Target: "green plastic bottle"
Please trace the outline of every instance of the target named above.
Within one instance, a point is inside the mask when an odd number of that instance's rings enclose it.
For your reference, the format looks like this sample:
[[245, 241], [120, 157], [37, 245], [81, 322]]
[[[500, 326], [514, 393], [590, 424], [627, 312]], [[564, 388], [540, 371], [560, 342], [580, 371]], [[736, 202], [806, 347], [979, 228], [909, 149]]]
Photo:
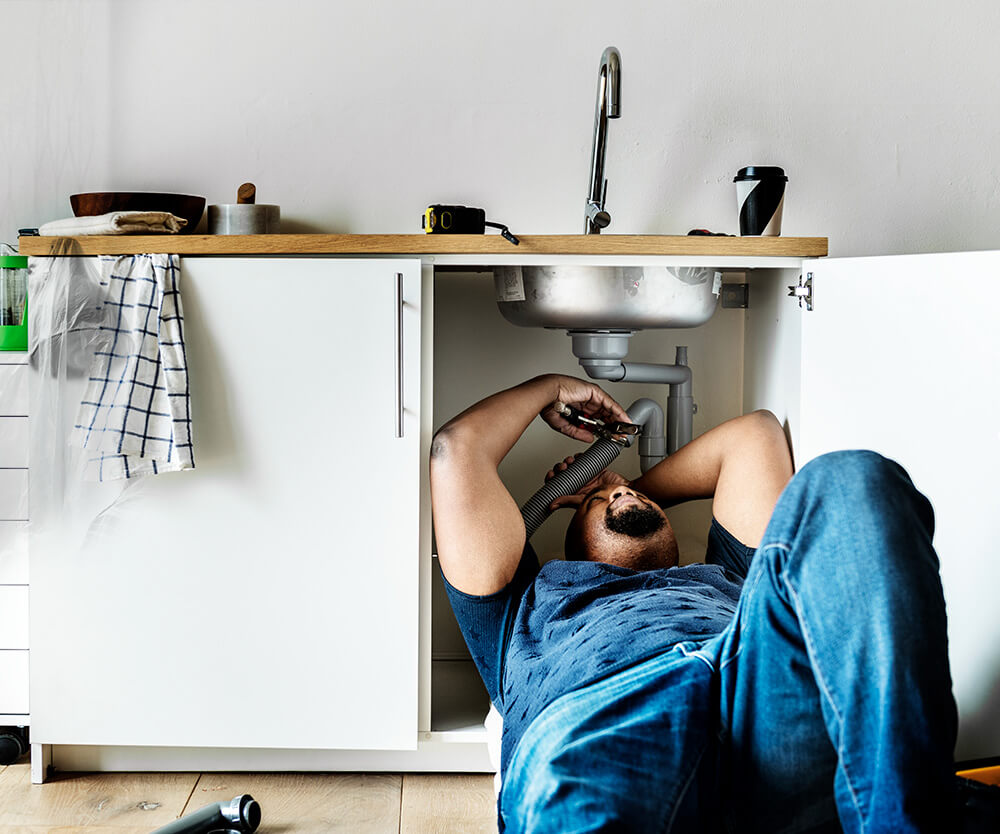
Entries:
[[27, 351], [27, 284], [28, 260], [26, 256], [0, 254], [0, 351]]

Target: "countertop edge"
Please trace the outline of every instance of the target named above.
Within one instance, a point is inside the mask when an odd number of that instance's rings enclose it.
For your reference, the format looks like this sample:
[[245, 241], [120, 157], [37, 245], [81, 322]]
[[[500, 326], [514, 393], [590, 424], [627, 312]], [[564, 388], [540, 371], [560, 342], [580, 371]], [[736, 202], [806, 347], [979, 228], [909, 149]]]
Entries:
[[519, 247], [495, 235], [358, 235], [278, 234], [245, 236], [209, 235], [140, 235], [53, 237], [28, 236], [19, 238], [19, 254], [33, 256], [121, 255], [153, 253], [168, 253], [182, 255], [445, 255], [579, 255], [666, 256], [823, 257], [828, 254], [828, 239], [824, 237], [726, 237], [635, 235], [523, 235]]

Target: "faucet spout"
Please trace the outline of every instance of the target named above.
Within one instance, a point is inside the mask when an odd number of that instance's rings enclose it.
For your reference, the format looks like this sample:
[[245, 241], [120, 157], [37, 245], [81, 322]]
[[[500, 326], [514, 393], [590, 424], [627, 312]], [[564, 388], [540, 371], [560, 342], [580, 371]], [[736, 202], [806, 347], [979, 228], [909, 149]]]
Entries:
[[600, 62], [592, 148], [590, 183], [585, 212], [585, 234], [597, 234], [611, 223], [610, 215], [605, 209], [607, 182], [604, 172], [606, 155], [607, 125], [609, 119], [620, 117], [621, 103], [621, 57], [617, 48], [609, 46], [603, 52]]

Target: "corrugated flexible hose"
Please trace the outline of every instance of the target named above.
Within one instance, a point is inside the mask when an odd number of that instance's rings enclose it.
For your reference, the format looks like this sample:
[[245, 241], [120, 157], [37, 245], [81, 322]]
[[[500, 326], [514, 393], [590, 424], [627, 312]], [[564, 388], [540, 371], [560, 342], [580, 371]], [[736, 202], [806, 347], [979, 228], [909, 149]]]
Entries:
[[598, 439], [588, 449], [576, 456], [574, 462], [543, 485], [524, 505], [521, 510], [529, 540], [551, 512], [548, 506], [557, 498], [575, 493], [613, 462], [624, 446], [611, 440]]

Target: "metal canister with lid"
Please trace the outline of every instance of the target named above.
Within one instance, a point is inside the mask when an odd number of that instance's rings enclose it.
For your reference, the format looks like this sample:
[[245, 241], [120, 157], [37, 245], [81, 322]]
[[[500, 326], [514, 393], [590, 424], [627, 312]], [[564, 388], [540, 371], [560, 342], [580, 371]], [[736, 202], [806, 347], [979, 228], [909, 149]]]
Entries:
[[209, 205], [208, 210], [208, 234], [233, 235], [275, 234], [280, 232], [280, 208], [276, 205], [256, 204], [256, 189], [253, 183], [243, 183], [238, 190], [238, 200], [236, 204]]

